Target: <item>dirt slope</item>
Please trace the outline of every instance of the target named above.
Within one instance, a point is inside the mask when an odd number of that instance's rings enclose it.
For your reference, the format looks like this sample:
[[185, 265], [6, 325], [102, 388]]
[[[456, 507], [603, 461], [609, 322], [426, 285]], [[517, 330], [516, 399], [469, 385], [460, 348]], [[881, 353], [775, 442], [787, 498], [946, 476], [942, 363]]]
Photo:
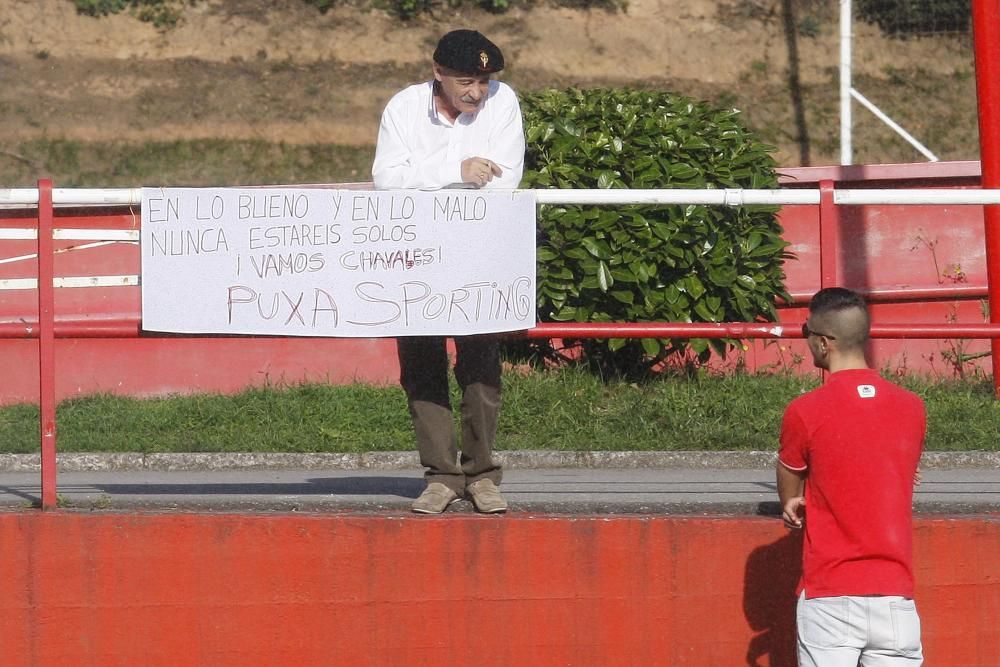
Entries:
[[[794, 100], [788, 86], [789, 42], [778, 0], [630, 0], [626, 12], [583, 11], [546, 7], [513, 10], [503, 15], [442, 9], [437, 16], [406, 23], [384, 13], [342, 6], [324, 15], [300, 0], [202, 0], [188, 10], [180, 26], [163, 32], [126, 14], [98, 19], [77, 15], [70, 0], [9, 0], [0, 18], [0, 111], [4, 119], [0, 144], [41, 137], [105, 141], [216, 137], [264, 139], [275, 142], [373, 144], [378, 115], [387, 97], [402, 85], [427, 77], [432, 46], [441, 32], [457, 27], [478, 27], [503, 47], [511, 64], [504, 78], [519, 88], [608, 85], [653, 86], [737, 105], [779, 145], [778, 162], [795, 165], [801, 156], [792, 121]], [[972, 63], [968, 44], [950, 37], [904, 41], [885, 39], [869, 26], [857, 25], [855, 78], [878, 90], [905, 72], [903, 89], [917, 81], [953, 81], [962, 87], [942, 92], [949, 108], [968, 108]], [[835, 17], [826, 12], [815, 36], [796, 35], [798, 79], [812, 101], [806, 117], [815, 136], [814, 164], [834, 157], [838, 46]], [[969, 159], [975, 144], [966, 141], [943, 157]], [[908, 93], [890, 94], [908, 114]], [[967, 112], [948, 123], [969, 124]]]

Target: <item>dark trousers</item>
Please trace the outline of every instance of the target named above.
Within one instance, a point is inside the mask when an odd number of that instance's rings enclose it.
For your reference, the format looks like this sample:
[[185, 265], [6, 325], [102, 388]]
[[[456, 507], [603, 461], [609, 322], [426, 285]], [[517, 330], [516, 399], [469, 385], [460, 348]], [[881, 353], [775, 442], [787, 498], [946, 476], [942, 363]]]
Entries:
[[448, 387], [448, 358], [445, 337], [408, 337], [396, 339], [401, 375], [400, 382], [407, 396], [409, 409], [413, 422], [421, 464], [427, 468], [425, 475], [427, 482], [441, 482], [461, 495], [466, 485], [487, 477], [500, 485], [502, 468], [493, 461], [492, 454], [500, 408], [501, 370], [498, 337], [490, 335], [454, 337], [456, 349], [455, 377], [462, 391], [461, 410], [461, 457], [454, 427]]

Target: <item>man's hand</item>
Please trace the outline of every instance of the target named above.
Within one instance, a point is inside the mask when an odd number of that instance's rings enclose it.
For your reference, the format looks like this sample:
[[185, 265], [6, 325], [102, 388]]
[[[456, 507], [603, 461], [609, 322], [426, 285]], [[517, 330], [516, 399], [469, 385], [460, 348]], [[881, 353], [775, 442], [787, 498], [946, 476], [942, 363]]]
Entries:
[[495, 163], [485, 158], [479, 157], [473, 157], [465, 159], [461, 164], [461, 174], [463, 182], [470, 183], [480, 187], [484, 186], [494, 178], [502, 175], [502, 169]]
[[782, 518], [786, 527], [790, 529], [801, 529], [805, 518], [805, 506], [806, 502], [804, 496], [796, 496], [788, 500], [783, 507]]
[[798, 529], [802, 527], [805, 516], [805, 506], [806, 502], [804, 497], [806, 470], [793, 470], [785, 466], [779, 458], [776, 467], [776, 477], [779, 500], [782, 506], [782, 518], [786, 527], [790, 529]]

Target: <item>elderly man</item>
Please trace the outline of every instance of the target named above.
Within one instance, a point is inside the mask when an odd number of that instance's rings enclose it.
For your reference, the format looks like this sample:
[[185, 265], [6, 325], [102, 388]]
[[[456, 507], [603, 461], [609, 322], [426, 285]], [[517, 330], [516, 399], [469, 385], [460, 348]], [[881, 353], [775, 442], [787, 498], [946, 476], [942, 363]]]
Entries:
[[[407, 87], [390, 98], [381, 119], [372, 174], [377, 189], [518, 188], [522, 174], [525, 142], [518, 98], [510, 87], [491, 77], [504, 68], [504, 56], [498, 47], [476, 30], [456, 30], [443, 35], [433, 54], [433, 80]], [[503, 513], [509, 507], [500, 492], [501, 467], [491, 458], [500, 408], [501, 366], [498, 339], [490, 334], [455, 337], [456, 356], [455, 375], [462, 392], [461, 411], [461, 456], [454, 431], [448, 385], [448, 361], [445, 338], [433, 336], [400, 338], [397, 342], [402, 386], [406, 392], [427, 487], [411, 508], [418, 513], [439, 514], [458, 499], [467, 496], [481, 513]]]
[[863, 667], [914, 666], [923, 664], [920, 623], [913, 598], [914, 580], [912, 561], [912, 499], [926, 428], [925, 406], [919, 397], [885, 380], [867, 365], [864, 348], [869, 336], [869, 315], [863, 298], [845, 288], [826, 288], [814, 294], [803, 331], [816, 366], [831, 372], [825, 385], [791, 401], [782, 420], [776, 482], [787, 527], [805, 530], [797, 619], [799, 666]]

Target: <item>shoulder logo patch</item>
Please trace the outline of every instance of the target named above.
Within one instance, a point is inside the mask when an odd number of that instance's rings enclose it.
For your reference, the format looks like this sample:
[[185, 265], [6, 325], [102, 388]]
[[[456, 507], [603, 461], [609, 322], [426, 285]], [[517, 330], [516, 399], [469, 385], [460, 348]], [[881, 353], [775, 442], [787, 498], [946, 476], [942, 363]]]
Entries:
[[872, 398], [876, 396], [876, 388], [872, 385], [866, 384], [858, 385], [857, 388], [858, 393], [861, 398]]

